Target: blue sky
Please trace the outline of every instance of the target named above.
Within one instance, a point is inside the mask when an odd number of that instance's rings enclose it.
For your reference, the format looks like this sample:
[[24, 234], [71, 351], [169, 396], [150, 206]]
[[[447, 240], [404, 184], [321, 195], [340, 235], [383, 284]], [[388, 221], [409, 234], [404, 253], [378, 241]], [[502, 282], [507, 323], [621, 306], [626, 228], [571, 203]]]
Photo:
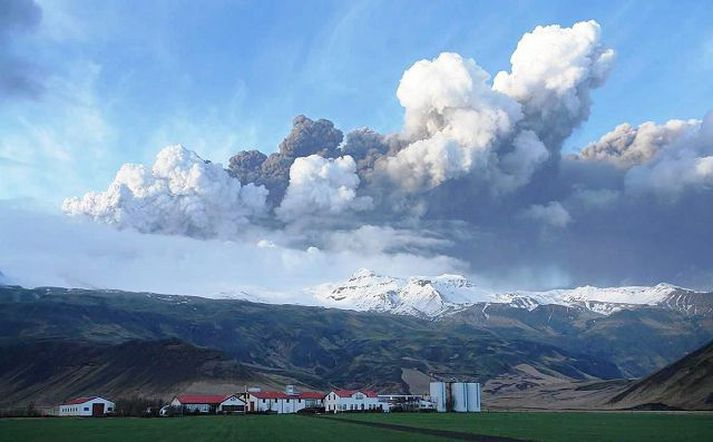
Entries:
[[576, 149], [623, 122], [664, 121], [671, 118], [701, 118], [713, 104], [713, 2], [598, 2], [586, 5], [574, 2], [374, 1], [352, 2], [322, 1], [282, 2], [97, 1], [39, 1], [43, 18], [35, 28], [10, 33], [7, 48], [14, 56], [34, 66], [41, 75], [44, 91], [33, 97], [0, 97], [0, 199], [29, 198], [53, 206], [68, 196], [105, 188], [122, 162], [149, 162], [165, 144], [182, 143], [213, 161], [226, 162], [230, 154], [249, 147], [271, 153], [290, 128], [293, 115], [329, 118], [344, 131], [365, 125], [383, 132], [399, 131], [404, 116], [394, 93], [404, 70], [418, 59], [433, 57], [446, 50], [472, 57], [491, 74], [509, 67], [509, 57], [522, 34], [541, 24], [570, 24], [592, 18], [601, 24], [604, 43], [617, 51], [617, 63], [606, 85], [595, 92], [591, 118], [565, 143], [568, 150]]

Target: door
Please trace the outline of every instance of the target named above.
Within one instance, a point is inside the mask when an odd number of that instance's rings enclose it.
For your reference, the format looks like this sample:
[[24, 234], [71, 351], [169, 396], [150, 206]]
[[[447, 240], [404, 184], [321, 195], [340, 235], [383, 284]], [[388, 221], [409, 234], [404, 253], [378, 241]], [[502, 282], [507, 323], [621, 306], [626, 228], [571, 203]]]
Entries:
[[102, 416], [104, 413], [104, 404], [102, 403], [95, 403], [93, 404], [92, 405], [92, 416]]

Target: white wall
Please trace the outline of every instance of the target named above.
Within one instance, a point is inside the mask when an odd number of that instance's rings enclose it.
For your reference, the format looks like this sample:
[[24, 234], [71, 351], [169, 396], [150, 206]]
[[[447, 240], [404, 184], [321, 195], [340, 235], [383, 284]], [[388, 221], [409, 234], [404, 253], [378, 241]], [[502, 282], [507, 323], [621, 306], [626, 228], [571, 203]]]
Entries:
[[115, 411], [115, 403], [99, 397], [81, 404], [61, 404], [59, 407], [59, 416], [92, 416], [92, 412], [93, 404], [101, 403], [104, 404], [104, 413], [109, 413]]
[[339, 397], [336, 393], [332, 391], [326, 397], [324, 401], [325, 411], [333, 413], [351, 411], [365, 411], [374, 409], [378, 409], [381, 404], [377, 397], [372, 398], [360, 392], [355, 393], [349, 397]]
[[272, 411], [281, 414], [286, 412], [287, 406], [292, 404], [287, 404], [284, 399], [261, 399], [249, 394], [247, 402], [250, 404], [250, 402], [254, 402], [255, 408], [252, 408], [251, 411], [264, 412]]
[[223, 406], [245, 406], [245, 402], [237, 397], [235, 396], [231, 396], [219, 404], [217, 408], [217, 412], [222, 412], [223, 410]]
[[318, 399], [301, 399], [294, 397], [287, 399], [263, 399], [258, 398], [249, 393], [248, 394], [246, 402], [248, 407], [254, 402], [254, 408], [249, 408], [249, 411], [266, 412], [271, 411], [280, 414], [291, 413], [295, 413], [307, 407], [322, 406], [322, 401]]

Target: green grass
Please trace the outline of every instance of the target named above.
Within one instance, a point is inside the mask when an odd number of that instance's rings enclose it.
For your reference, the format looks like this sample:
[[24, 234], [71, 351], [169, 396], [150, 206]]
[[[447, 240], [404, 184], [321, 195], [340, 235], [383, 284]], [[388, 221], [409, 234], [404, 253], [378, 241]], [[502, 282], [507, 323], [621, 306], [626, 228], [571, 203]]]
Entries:
[[108, 418], [104, 419], [60, 418], [0, 419], [0, 442], [47, 442], [112, 442], [116, 441], [143, 442], [167, 441], [174, 442], [231, 441], [244, 440], [263, 441], [305, 441], [338, 440], [342, 442], [371, 440], [376, 441], [443, 441], [443, 439], [389, 430], [383, 430], [329, 420], [294, 415], [284, 416], [212, 416], [152, 419], [132, 418]]
[[[15, 419], [0, 419], [0, 442], [48, 441], [57, 442], [111, 442], [115, 441], [146, 442], [153, 441], [188, 442], [245, 440], [302, 441], [338, 440], [342, 442], [371, 440], [376, 441], [441, 441], [445, 439], [392, 430], [369, 427], [334, 420], [330, 417], [315, 418], [291, 415], [287, 416], [217, 416], [152, 419], [128, 418], [89, 419], [73, 418]], [[531, 440], [548, 441], [713, 441], [713, 414], [671, 413], [592, 413], [523, 412], [511, 413], [500, 412], [475, 414], [344, 414], [337, 417], [404, 425], [411, 427], [504, 436]]]
[[542, 441], [713, 441], [713, 414], [638, 412], [493, 412], [476, 414], [418, 414], [406, 413], [341, 415], [348, 418], [404, 425], [416, 427], [510, 437]]

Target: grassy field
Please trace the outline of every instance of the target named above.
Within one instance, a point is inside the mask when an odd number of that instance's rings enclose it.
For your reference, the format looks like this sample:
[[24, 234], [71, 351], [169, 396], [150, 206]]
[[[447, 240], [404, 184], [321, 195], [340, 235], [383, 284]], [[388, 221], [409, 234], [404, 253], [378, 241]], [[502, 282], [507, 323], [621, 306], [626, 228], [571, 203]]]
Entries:
[[[371, 440], [378, 441], [442, 441], [447, 439], [415, 433], [369, 427], [336, 420], [332, 417], [309, 417], [291, 415], [287, 416], [212, 416], [157, 419], [123, 418], [91, 419], [68, 418], [24, 419], [0, 419], [0, 442], [44, 441], [61, 442], [165, 441], [178, 442], [222, 441], [245, 440], [300, 441], [338, 440], [342, 442]], [[422, 428], [546, 441], [637, 441], [713, 440], [713, 414], [615, 413], [503, 413], [474, 414], [344, 414], [336, 417]]]
[[47, 442], [110, 442], [119, 441], [142, 442], [160, 441], [183, 442], [254, 440], [287, 441], [318, 441], [339, 438], [340, 442], [372, 440], [397, 441], [409, 440], [422, 441], [440, 441], [444, 439], [365, 427], [336, 421], [294, 415], [274, 416], [211, 416], [155, 419], [130, 418], [81, 419], [77, 418], [0, 419], [0, 442], [24, 442], [28, 441]]
[[498, 412], [496, 413], [464, 414], [406, 414], [408, 413], [343, 415], [348, 418], [434, 429], [445, 429], [453, 431], [545, 441], [713, 441], [713, 414], [641, 412], [637, 413], [627, 412], [616, 413], [602, 412]]

